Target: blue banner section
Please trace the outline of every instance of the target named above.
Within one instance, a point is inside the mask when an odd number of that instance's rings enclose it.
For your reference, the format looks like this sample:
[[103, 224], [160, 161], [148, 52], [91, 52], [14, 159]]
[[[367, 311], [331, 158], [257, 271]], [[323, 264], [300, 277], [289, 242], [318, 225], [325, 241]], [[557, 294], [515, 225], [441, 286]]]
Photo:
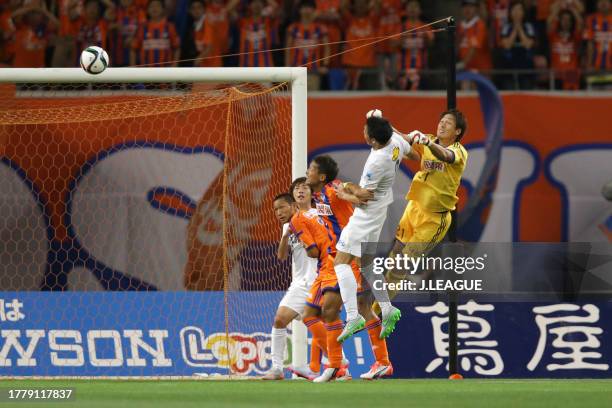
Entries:
[[[236, 374], [259, 375], [270, 369], [270, 327], [282, 292], [249, 292], [231, 293], [226, 306], [223, 292], [71, 292], [57, 293], [35, 292], [0, 292], [0, 376], [188, 376], [196, 373], [227, 374], [228, 364]], [[459, 365], [465, 377], [609, 377], [612, 352], [612, 302], [568, 303], [507, 303], [469, 300], [459, 304]], [[448, 360], [447, 307], [443, 302], [415, 302], [398, 304], [404, 316], [389, 340], [389, 350], [396, 377], [446, 377]], [[367, 333], [361, 333], [345, 343], [344, 349], [354, 377], [366, 371], [374, 361]], [[226, 335], [225, 307], [228, 311], [229, 341]]]
[[[284, 292], [243, 292], [229, 293], [227, 305], [228, 314], [229, 342], [226, 337], [224, 292], [217, 292], [0, 292], [0, 376], [189, 376], [197, 373], [228, 374], [228, 364], [236, 374], [259, 375], [270, 370], [270, 332], [275, 312]], [[358, 375], [368, 370], [373, 361], [366, 332], [346, 343], [345, 351], [351, 362], [352, 375]], [[288, 338], [288, 350], [292, 347]]]
[[[611, 377], [612, 353], [612, 302], [570, 303], [492, 302], [467, 300], [459, 303], [458, 310], [459, 370], [466, 377], [547, 378], [607, 378]], [[395, 305], [402, 309], [402, 318], [389, 340], [389, 346], [396, 376], [401, 378], [422, 377], [437, 377], [444, 378], [448, 376], [448, 307], [442, 302], [406, 303]]]

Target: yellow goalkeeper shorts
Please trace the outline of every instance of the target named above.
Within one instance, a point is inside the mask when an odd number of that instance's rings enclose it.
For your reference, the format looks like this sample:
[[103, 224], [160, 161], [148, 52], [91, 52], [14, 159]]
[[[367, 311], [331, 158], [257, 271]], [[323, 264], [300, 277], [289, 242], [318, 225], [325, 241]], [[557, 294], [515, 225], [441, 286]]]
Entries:
[[428, 211], [424, 209], [415, 201], [411, 200], [406, 207], [396, 230], [396, 239], [406, 245], [403, 252], [411, 256], [419, 256], [428, 252], [435, 247], [435, 245], [443, 240], [451, 224], [451, 211], [439, 213]]

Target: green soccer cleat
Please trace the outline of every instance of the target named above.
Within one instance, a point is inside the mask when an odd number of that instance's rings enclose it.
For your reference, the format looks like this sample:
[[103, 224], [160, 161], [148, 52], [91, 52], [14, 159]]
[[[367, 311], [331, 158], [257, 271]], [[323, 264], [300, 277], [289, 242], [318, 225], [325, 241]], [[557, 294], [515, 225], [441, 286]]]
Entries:
[[346, 322], [344, 329], [340, 335], [336, 340], [341, 343], [351, 336], [365, 327], [365, 320], [360, 314], [356, 318]]
[[391, 309], [389, 313], [383, 315], [382, 326], [380, 336], [381, 339], [387, 338], [390, 334], [394, 331], [396, 323], [398, 322], [401, 317], [401, 311], [395, 307], [391, 306]]

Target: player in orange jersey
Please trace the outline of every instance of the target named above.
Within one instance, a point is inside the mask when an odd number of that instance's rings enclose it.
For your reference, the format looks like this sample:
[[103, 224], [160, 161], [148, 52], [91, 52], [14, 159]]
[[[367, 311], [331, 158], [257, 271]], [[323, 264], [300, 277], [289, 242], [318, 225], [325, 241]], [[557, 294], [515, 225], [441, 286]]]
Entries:
[[[286, 195], [279, 195], [274, 202], [275, 214], [282, 226], [282, 237], [279, 243], [277, 255], [280, 260], [285, 261], [291, 252], [292, 268], [292, 281], [277, 309], [271, 334], [272, 369], [262, 378], [266, 380], [280, 380], [284, 378], [283, 365], [288, 324], [295, 319], [302, 320], [313, 336], [311, 347], [310, 363], [308, 367], [298, 367], [299, 375], [312, 380], [317, 377], [320, 370], [321, 355], [326, 354], [327, 344], [327, 336], [324, 324], [320, 318], [318, 303], [314, 306], [308, 305], [306, 301], [311, 287], [317, 275], [318, 265], [317, 259], [309, 257], [298, 236], [292, 233], [289, 227], [289, 221], [293, 215], [299, 211], [309, 212], [316, 216], [316, 211], [312, 206], [312, 197], [310, 188], [305, 184], [305, 177], [295, 179], [290, 188], [289, 193], [291, 199]], [[291, 368], [291, 372], [295, 372], [295, 368]]]
[[[372, 193], [368, 191], [357, 191], [357, 195], [345, 193], [340, 187], [343, 183], [336, 178], [339, 172], [338, 165], [331, 156], [323, 155], [314, 158], [307, 171], [307, 181], [313, 192], [313, 197], [318, 215], [324, 220], [336, 244], [343, 229], [347, 224], [353, 213], [353, 204], [361, 204], [372, 198]], [[366, 379], [375, 379], [390, 375], [394, 372], [389, 357], [385, 339], [380, 339], [381, 327], [381, 321], [372, 310], [373, 300], [370, 291], [361, 291], [361, 278], [358, 265], [353, 262], [352, 269], [354, 274], [358, 279], [358, 313], [366, 319], [365, 327], [368, 333], [372, 350], [376, 360], [370, 371], [361, 376]], [[346, 184], [350, 186], [355, 186], [351, 183]], [[339, 286], [335, 286], [338, 291]]]
[[[312, 380], [316, 382], [326, 382], [343, 376], [345, 371], [342, 367], [342, 345], [336, 340], [343, 327], [340, 317], [340, 312], [342, 301], [339, 294], [333, 290], [335, 278], [333, 263], [334, 248], [332, 239], [323, 221], [314, 213], [307, 211], [298, 211], [293, 204], [293, 197], [287, 193], [276, 196], [274, 200], [274, 207], [275, 213], [280, 222], [289, 222], [289, 231], [297, 238], [304, 248], [308, 257], [317, 259], [317, 275], [311, 287], [307, 298], [303, 317], [306, 323], [309, 319], [320, 317], [325, 323], [325, 343], [329, 364], [320, 376]], [[307, 325], [313, 336], [322, 334], [312, 330], [313, 326]]]

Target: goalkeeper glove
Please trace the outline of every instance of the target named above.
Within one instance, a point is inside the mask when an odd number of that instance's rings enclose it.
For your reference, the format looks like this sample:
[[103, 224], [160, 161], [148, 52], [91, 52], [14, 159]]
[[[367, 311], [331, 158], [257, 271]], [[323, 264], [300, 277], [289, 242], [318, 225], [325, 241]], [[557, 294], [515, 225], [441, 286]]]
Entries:
[[429, 146], [431, 142], [429, 138], [424, 134], [421, 132], [417, 130], [410, 132], [408, 135], [410, 139], [411, 144], [419, 144], [427, 146]]
[[374, 109], [369, 111], [368, 111], [366, 115], [366, 119], [370, 118], [371, 117], [382, 117], [382, 111], [378, 109]]

